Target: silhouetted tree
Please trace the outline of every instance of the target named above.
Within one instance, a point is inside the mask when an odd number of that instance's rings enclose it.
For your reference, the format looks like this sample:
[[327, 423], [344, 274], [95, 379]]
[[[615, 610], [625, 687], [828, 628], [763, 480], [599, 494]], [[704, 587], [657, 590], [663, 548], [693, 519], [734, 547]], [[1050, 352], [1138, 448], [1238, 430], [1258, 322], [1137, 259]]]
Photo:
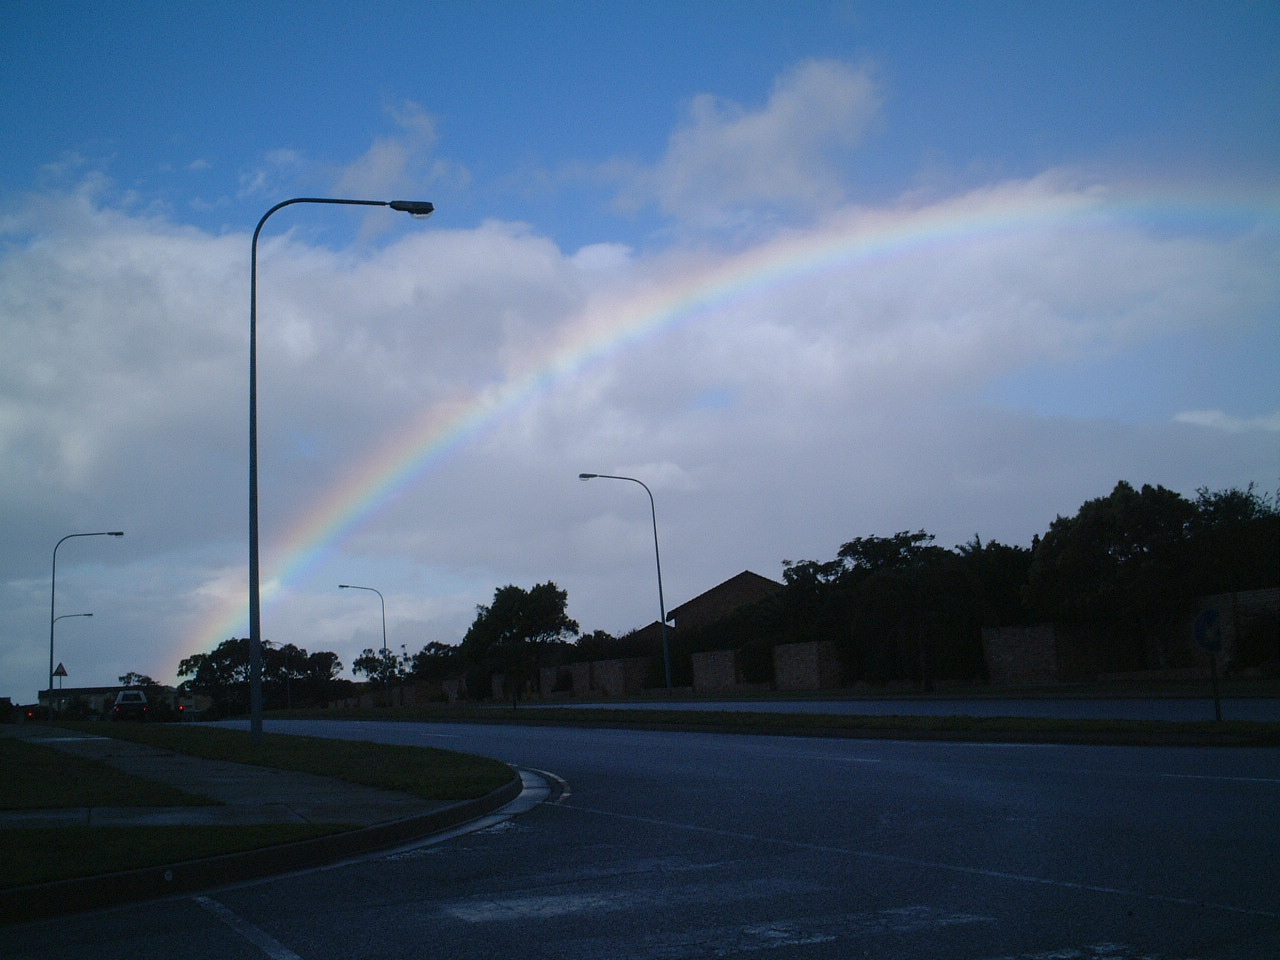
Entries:
[[496, 589], [492, 604], [478, 606], [476, 618], [461, 643], [463, 658], [472, 665], [488, 669], [490, 673], [500, 671], [506, 674], [514, 706], [518, 699], [520, 687], [535, 673], [543, 650], [549, 644], [577, 635], [578, 623], [567, 616], [567, 593], [549, 581], [528, 590], [512, 585]]
[[784, 562], [786, 587], [777, 600], [777, 622], [773, 633], [783, 642], [823, 639], [836, 641], [848, 679], [876, 683], [910, 681], [929, 689], [937, 677], [972, 680], [983, 675], [981, 640], [982, 607], [971, 579], [979, 573], [961, 554], [933, 545], [934, 537], [923, 531], [903, 531], [888, 537], [859, 537], [842, 544], [836, 560]]
[[161, 685], [148, 675], [133, 672], [129, 672], [118, 678], [120, 685], [127, 687], [157, 687]]
[[352, 682], [339, 678], [344, 666], [337, 654], [330, 651], [318, 651], [306, 655], [303, 680], [304, 702], [313, 705], [326, 703], [345, 695]]
[[180, 661], [177, 676], [191, 678], [178, 685], [181, 692], [209, 696], [214, 704], [212, 712], [215, 716], [247, 712], [249, 702], [249, 638], [231, 638], [222, 642], [210, 653], [195, 654]]
[[456, 646], [434, 641], [427, 644], [411, 658], [409, 675], [412, 679], [423, 682], [438, 682], [447, 678], [458, 670], [461, 663], [460, 649]]
[[407, 658], [397, 654], [390, 648], [376, 650], [365, 647], [360, 656], [353, 661], [352, 670], [355, 675], [365, 675], [371, 683], [386, 684], [402, 682], [407, 674]]
[[[276, 709], [300, 705], [318, 705], [343, 695], [342, 681], [337, 678], [343, 665], [334, 652], [310, 653], [292, 644], [278, 645], [263, 640], [262, 673], [264, 708]], [[214, 703], [214, 715], [237, 714], [247, 711], [249, 702], [249, 638], [232, 638], [222, 642], [210, 653], [193, 655], [180, 661], [177, 675], [188, 679], [179, 684], [179, 692], [209, 696]]]
[[1027, 623], [1028, 617], [1023, 595], [1032, 559], [1032, 551], [1026, 547], [1008, 546], [993, 540], [985, 543], [975, 534], [973, 540], [956, 548], [983, 627], [999, 627]]
[[1085, 502], [1073, 518], [1057, 517], [1035, 549], [1028, 577], [1027, 604], [1041, 619], [1108, 624], [1117, 631], [1121, 666], [1131, 669], [1144, 667], [1151, 658], [1163, 665], [1169, 665], [1174, 634], [1187, 617], [1198, 577], [1191, 539], [1196, 507], [1172, 490], [1144, 485], [1139, 492], [1122, 480], [1108, 496]]

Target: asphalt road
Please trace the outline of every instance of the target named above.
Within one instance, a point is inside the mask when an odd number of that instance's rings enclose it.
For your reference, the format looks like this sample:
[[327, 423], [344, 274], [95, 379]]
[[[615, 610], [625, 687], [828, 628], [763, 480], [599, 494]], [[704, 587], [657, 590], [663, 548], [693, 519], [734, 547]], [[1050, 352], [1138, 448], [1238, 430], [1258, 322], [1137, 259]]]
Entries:
[[[1123, 698], [1030, 698], [1026, 699], [988, 698], [947, 699], [938, 697], [899, 699], [782, 700], [612, 701], [593, 703], [563, 701], [552, 705], [578, 708], [716, 711], [884, 716], [954, 716], [1174, 721], [1210, 721], [1215, 719], [1215, 703], [1210, 693], [1203, 698], [1141, 697]], [[1221, 698], [1222, 720], [1280, 722], [1280, 697]]]
[[270, 723], [271, 731], [419, 743], [485, 754], [562, 777], [568, 789], [560, 798], [478, 832], [326, 869], [185, 898], [7, 930], [0, 942], [3, 957], [181, 957], [187, 960], [386, 958], [615, 958], [659, 960], [712, 957], [973, 960], [1243, 960], [1280, 957], [1280, 750], [1038, 746], [868, 741], [509, 726], [296, 721]]

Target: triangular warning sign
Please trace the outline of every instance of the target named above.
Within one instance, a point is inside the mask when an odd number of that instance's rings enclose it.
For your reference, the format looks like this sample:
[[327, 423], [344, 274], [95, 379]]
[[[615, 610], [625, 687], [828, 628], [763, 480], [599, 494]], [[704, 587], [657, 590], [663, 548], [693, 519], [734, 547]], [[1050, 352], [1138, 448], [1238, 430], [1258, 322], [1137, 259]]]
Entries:
[[55, 670], [53, 675], [56, 677], [64, 677], [68, 676], [65, 666], [60, 662]]

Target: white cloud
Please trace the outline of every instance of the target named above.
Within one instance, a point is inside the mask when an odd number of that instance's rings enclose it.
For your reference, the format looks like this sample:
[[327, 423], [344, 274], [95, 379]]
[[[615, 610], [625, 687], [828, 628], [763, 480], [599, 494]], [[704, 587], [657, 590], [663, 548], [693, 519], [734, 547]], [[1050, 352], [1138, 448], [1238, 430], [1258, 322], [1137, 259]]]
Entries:
[[1192, 410], [1178, 413], [1174, 418], [1175, 422], [1200, 426], [1232, 433], [1280, 432], [1280, 411], [1255, 417], [1240, 417], [1230, 415], [1221, 410]]
[[757, 226], [761, 223], [802, 221], [842, 200], [847, 176], [843, 165], [879, 108], [879, 96], [869, 70], [833, 60], [808, 61], [778, 79], [767, 103], [757, 111], [706, 93], [692, 99], [682, 125], [671, 135], [666, 154], [656, 166], [639, 174], [621, 198], [626, 206], [641, 206], [653, 200], [673, 221], [713, 230]]
[[[813, 228], [794, 228], [732, 255], [676, 246], [651, 256], [608, 243], [567, 254], [525, 226], [498, 222], [452, 231], [436, 221], [383, 243], [323, 249], [284, 229], [259, 247], [260, 411], [264, 556], [277, 557], [286, 534], [360, 470], [397, 462], [389, 450], [418, 423], [449, 423], [504, 387], [565, 361], [566, 374], [543, 379], [439, 449], [429, 468], [364, 523], [285, 580], [265, 615], [267, 637], [352, 658], [371, 643], [371, 618], [334, 595], [337, 582], [370, 582], [387, 592], [393, 644], [455, 639], [497, 586], [552, 579], [570, 591], [570, 613], [587, 629], [627, 630], [655, 617], [648, 499], [632, 485], [576, 479], [581, 471], [637, 476], [655, 491], [669, 606], [745, 568], [778, 577], [782, 559], [828, 559], [847, 538], [925, 527], [947, 546], [974, 535], [1020, 543], [1123, 478], [1187, 491], [1270, 481], [1280, 464], [1255, 431], [1277, 429], [1275, 415], [1183, 413], [1174, 424], [1038, 417], [990, 407], [983, 390], [1007, 374], [1082, 363], [1237, 322], [1245, 337], [1272, 316], [1280, 295], [1267, 243], [1157, 229], [1115, 214], [1106, 194], [1046, 176], [914, 206], [834, 210]], [[0, 584], [9, 613], [0, 627], [0, 672], [28, 690], [41, 685], [49, 548], [64, 531], [124, 528], [129, 536], [111, 549], [67, 551], [66, 604], [92, 603], [98, 666], [68, 663], [80, 683], [105, 682], [130, 669], [158, 676], [171, 668], [243, 584], [248, 235], [215, 236], [101, 205], [89, 194], [30, 202], [5, 214], [0, 265], [0, 523]], [[784, 261], [773, 283], [749, 284]], [[849, 255], [821, 260], [840, 240]]]
[[[387, 111], [398, 130], [397, 134], [378, 138], [361, 157], [337, 171], [332, 177], [332, 190], [335, 196], [379, 199], [422, 199], [421, 193], [436, 184], [465, 185], [471, 177], [461, 164], [434, 156], [437, 144], [436, 119], [414, 102], [407, 101]], [[384, 218], [369, 223], [386, 223]]]

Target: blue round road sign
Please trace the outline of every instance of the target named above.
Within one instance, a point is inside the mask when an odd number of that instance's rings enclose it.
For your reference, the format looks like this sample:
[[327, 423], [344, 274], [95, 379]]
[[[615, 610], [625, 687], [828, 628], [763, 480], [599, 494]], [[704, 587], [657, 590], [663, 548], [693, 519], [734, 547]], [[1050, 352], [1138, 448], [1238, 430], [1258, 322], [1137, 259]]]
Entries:
[[1195, 634], [1197, 644], [1203, 649], [1211, 653], [1217, 653], [1221, 651], [1223, 646], [1221, 617], [1216, 609], [1206, 609], [1197, 618], [1195, 622]]

